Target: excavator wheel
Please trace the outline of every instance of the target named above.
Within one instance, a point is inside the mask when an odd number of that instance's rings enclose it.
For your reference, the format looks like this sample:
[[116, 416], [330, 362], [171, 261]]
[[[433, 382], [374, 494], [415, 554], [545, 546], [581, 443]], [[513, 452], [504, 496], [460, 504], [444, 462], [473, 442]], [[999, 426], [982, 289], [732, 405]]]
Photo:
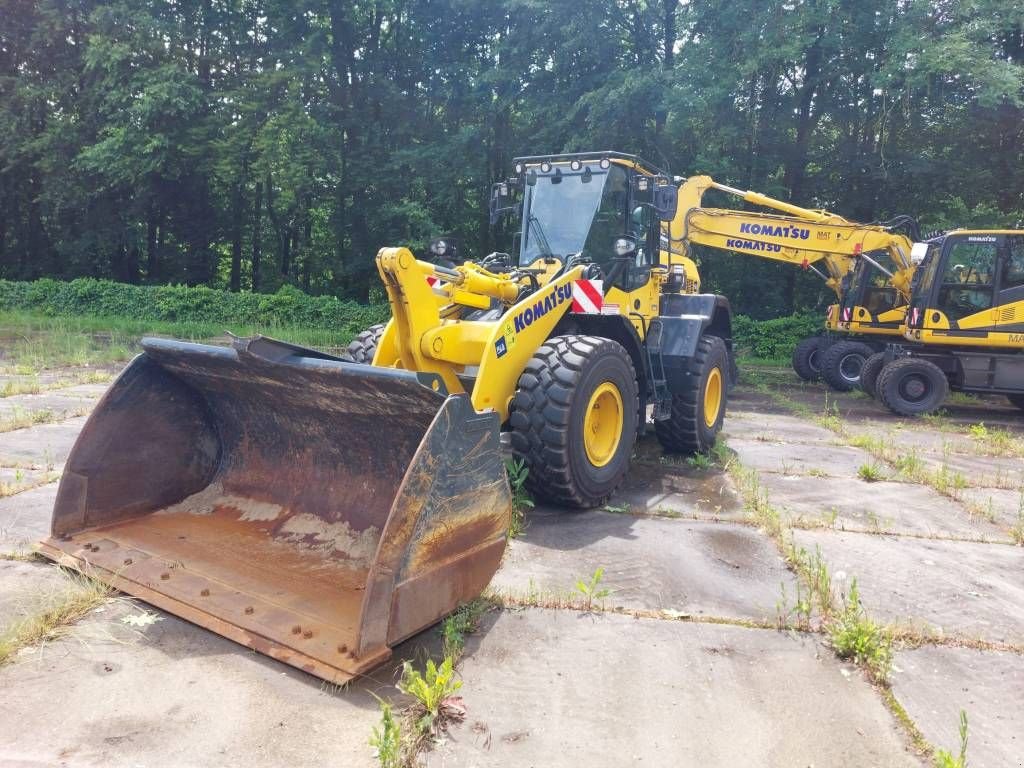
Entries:
[[874, 354], [867, 358], [862, 367], [859, 382], [860, 389], [874, 399], [877, 395], [876, 384], [879, 375], [886, 362], [886, 358], [885, 353], [879, 352]]
[[821, 363], [820, 367], [822, 379], [834, 390], [842, 392], [847, 392], [857, 387], [863, 364], [874, 352], [871, 347], [861, 342], [847, 340], [838, 342], [830, 346], [821, 356]]
[[1024, 392], [1019, 394], [1010, 394], [1006, 396], [1010, 403], [1020, 409], [1024, 410]]
[[895, 413], [902, 416], [916, 416], [929, 413], [937, 409], [944, 401], [949, 391], [948, 381], [943, 371], [930, 361], [908, 357], [892, 361], [883, 368], [876, 381], [877, 394], [882, 403]]
[[696, 353], [692, 359], [686, 391], [672, 395], [671, 416], [668, 420], [655, 420], [655, 432], [663, 448], [668, 452], [690, 453], [707, 452], [713, 447], [725, 416], [728, 390], [726, 384], [729, 367], [729, 354], [725, 343], [720, 337], [704, 336], [698, 342]]
[[347, 349], [347, 355], [353, 362], [367, 365], [372, 364], [376, 349], [385, 328], [385, 324], [375, 324], [362, 332], [350, 343]]
[[638, 429], [638, 388], [635, 370], [627, 352], [619, 343], [606, 338], [578, 335], [552, 337], [539, 347], [520, 377], [510, 416], [512, 450], [515, 457], [527, 463], [526, 488], [537, 497], [557, 505], [579, 508], [591, 508], [604, 504], [625, 478]]
[[809, 382], [818, 381], [821, 377], [820, 362], [822, 353], [828, 346], [826, 338], [819, 336], [811, 336], [800, 341], [795, 347], [792, 358], [792, 367], [801, 379]]

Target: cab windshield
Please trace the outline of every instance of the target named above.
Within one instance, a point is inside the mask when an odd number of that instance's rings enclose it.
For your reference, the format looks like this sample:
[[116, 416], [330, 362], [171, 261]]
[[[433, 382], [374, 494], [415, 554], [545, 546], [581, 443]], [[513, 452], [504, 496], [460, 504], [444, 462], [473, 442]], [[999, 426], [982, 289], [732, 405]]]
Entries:
[[[862, 306], [874, 315], [888, 311], [899, 305], [902, 301], [898, 291], [890, 285], [888, 275], [866, 259], [860, 258], [852, 274], [847, 288], [843, 294], [842, 306], [851, 310], [856, 306]], [[895, 272], [897, 268], [890, 254], [885, 251], [875, 251], [868, 254], [872, 260], [876, 261], [891, 272]]]
[[623, 233], [628, 195], [628, 182], [626, 172], [615, 164], [604, 170], [595, 163], [585, 165], [579, 172], [560, 167], [561, 174], [537, 174], [535, 184], [527, 185], [523, 211], [520, 264], [526, 266], [543, 257], [555, 257], [563, 261], [569, 256], [580, 253], [600, 264], [610, 257], [612, 238]]

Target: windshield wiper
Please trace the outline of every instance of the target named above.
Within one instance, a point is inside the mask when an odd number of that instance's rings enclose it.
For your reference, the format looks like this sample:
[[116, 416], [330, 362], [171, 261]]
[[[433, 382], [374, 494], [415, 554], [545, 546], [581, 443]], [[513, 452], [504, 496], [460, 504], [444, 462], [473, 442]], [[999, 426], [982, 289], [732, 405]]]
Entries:
[[545, 258], [549, 258], [554, 255], [539, 220], [532, 212], [528, 220], [529, 225], [533, 227], [542, 251], [541, 255]]

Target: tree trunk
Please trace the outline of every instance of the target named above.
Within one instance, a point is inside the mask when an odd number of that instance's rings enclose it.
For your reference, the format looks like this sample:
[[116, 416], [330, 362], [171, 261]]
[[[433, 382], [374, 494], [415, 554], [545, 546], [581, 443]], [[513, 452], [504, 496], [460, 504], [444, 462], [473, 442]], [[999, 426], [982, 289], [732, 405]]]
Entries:
[[260, 285], [260, 275], [262, 244], [262, 219], [263, 197], [263, 182], [259, 180], [256, 184], [253, 209], [251, 264], [251, 288], [253, 292], [258, 292]]

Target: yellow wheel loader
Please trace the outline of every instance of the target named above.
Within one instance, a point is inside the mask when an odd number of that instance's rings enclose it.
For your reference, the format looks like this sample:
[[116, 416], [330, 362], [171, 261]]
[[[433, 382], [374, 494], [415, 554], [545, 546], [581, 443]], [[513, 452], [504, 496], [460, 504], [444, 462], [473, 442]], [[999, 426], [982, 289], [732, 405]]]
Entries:
[[512, 499], [501, 456], [500, 431], [511, 431], [512, 451], [529, 466], [528, 485], [537, 496], [564, 506], [593, 507], [606, 501], [626, 475], [634, 441], [653, 405], [656, 435], [668, 451], [709, 450], [722, 424], [734, 374], [729, 303], [721, 296], [701, 294], [694, 262], [661, 246], [663, 225], [677, 222], [677, 186], [665, 173], [633, 156], [601, 152], [518, 159], [515, 176], [492, 189], [492, 219], [520, 212], [521, 223], [517, 256], [498, 253], [451, 268], [417, 260], [407, 248], [383, 248], [375, 260], [393, 312], [390, 322], [363, 335], [344, 359], [262, 337], [235, 339], [230, 348], [145, 338], [142, 353], [121, 373], [92, 413], [66, 463], [43, 553], [183, 618], [322, 678], [341, 683], [389, 658], [391, 646], [433, 623], [484, 588], [501, 562]]

